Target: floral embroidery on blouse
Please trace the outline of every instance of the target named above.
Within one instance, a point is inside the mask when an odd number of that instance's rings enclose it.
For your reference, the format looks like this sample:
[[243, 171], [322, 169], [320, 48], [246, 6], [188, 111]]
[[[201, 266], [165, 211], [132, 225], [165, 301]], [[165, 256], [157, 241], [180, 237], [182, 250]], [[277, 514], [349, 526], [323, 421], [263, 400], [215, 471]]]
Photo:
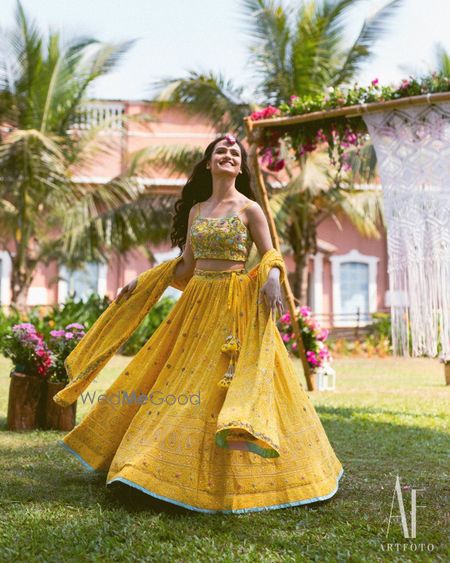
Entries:
[[195, 261], [196, 259], [225, 259], [245, 262], [248, 257], [253, 241], [249, 230], [237, 214], [228, 217], [210, 218], [197, 215], [192, 222], [191, 231], [191, 244]]

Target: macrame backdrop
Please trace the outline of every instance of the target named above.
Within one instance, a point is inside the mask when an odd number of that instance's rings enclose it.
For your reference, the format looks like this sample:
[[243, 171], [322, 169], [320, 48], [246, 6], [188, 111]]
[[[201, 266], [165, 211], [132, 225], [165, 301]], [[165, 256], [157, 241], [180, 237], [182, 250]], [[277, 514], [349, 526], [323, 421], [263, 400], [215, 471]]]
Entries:
[[427, 355], [433, 357], [438, 353], [439, 340], [442, 354], [450, 356], [450, 101], [437, 104], [416, 106], [406, 109], [398, 109], [369, 113], [364, 116], [377, 156], [379, 172], [382, 184], [384, 207], [387, 225], [388, 267], [390, 286], [393, 347], [396, 355], [409, 356], [408, 340], [411, 336], [412, 356]]

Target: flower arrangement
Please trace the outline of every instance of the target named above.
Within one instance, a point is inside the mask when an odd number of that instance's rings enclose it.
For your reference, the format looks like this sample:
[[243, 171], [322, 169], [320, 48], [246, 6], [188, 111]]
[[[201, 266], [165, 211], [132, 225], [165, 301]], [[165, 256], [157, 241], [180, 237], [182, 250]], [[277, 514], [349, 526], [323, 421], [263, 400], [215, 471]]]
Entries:
[[53, 361], [50, 369], [49, 382], [68, 382], [68, 377], [64, 363], [67, 357], [85, 334], [85, 327], [79, 323], [71, 323], [65, 327], [65, 329], [50, 331], [49, 349], [51, 350], [53, 357]]
[[2, 350], [5, 356], [10, 358], [14, 364], [14, 370], [16, 371], [46, 379], [53, 362], [51, 353], [41, 333], [37, 331], [33, 324], [29, 323], [22, 323], [13, 325], [11, 332], [4, 337], [4, 341], [2, 345]]
[[4, 338], [2, 352], [14, 362], [14, 371], [21, 372], [27, 375], [37, 376], [51, 382], [67, 382], [68, 378], [64, 364], [65, 359], [78, 343], [85, 333], [85, 327], [79, 323], [71, 323], [61, 330], [51, 330], [47, 339], [36, 328], [33, 323], [20, 323], [12, 326], [11, 330]]
[[[320, 327], [320, 324], [312, 318], [312, 309], [306, 306], [296, 307], [296, 316], [298, 325], [300, 330], [308, 364], [312, 372], [324, 375], [335, 375], [334, 369], [331, 366], [332, 357], [325, 342], [329, 334], [328, 329]], [[277, 322], [277, 326], [281, 334], [283, 341], [288, 349], [294, 356], [299, 357], [299, 353], [290, 313], [288, 312], [280, 317]]]
[[[331, 164], [337, 168], [338, 174], [350, 170], [349, 157], [352, 150], [358, 156], [361, 148], [368, 140], [368, 133], [363, 119], [360, 115], [348, 120], [345, 116], [331, 119], [323, 119], [302, 123], [301, 127], [287, 127], [282, 125], [278, 128], [265, 128], [259, 142], [259, 155], [269, 170], [280, 171], [285, 165], [285, 159], [280, 157], [279, 139], [284, 139], [288, 148], [292, 150], [297, 159], [321, 147], [327, 147]], [[278, 108], [271, 105], [252, 113], [250, 117], [253, 121], [281, 117], [289, 117], [362, 104], [392, 100], [424, 94], [450, 91], [450, 78], [443, 73], [434, 73], [418, 79], [412, 77], [402, 80], [397, 87], [385, 86], [380, 85], [378, 78], [373, 79], [368, 87], [362, 87], [356, 83], [348, 89], [329, 87], [325, 93], [300, 97], [296, 95], [291, 96], [288, 103], [282, 103]]]

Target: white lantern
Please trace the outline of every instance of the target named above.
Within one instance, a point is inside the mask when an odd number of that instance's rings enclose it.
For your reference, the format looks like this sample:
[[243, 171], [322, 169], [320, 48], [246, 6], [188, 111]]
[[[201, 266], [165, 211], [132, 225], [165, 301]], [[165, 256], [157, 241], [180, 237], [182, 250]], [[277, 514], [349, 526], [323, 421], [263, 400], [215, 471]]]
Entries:
[[325, 362], [324, 364], [315, 371], [315, 375], [316, 387], [318, 391], [334, 391], [336, 384], [336, 373], [329, 363]]

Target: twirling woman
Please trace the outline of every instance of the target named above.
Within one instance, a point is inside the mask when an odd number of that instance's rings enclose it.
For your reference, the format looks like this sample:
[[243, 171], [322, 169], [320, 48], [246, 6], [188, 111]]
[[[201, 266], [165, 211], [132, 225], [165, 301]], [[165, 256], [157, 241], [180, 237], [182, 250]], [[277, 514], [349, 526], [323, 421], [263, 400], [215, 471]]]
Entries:
[[[245, 147], [230, 133], [211, 142], [188, 180], [177, 203], [171, 239], [183, 253], [143, 273], [127, 285], [94, 324], [65, 362], [70, 382], [54, 399], [60, 406], [72, 404], [137, 327], [170, 284], [183, 292], [167, 317], [84, 419], [59, 442], [80, 460], [89, 470], [106, 473], [106, 487], [119, 482], [163, 501], [205, 513], [237, 513], [282, 508], [324, 500], [335, 495], [343, 469], [330, 444], [320, 420], [300, 382], [275, 323], [275, 314], [283, 311], [280, 285], [287, 275], [282, 256], [273, 247], [266, 216], [252, 194]], [[244, 268], [253, 242], [262, 260], [249, 271]]]

